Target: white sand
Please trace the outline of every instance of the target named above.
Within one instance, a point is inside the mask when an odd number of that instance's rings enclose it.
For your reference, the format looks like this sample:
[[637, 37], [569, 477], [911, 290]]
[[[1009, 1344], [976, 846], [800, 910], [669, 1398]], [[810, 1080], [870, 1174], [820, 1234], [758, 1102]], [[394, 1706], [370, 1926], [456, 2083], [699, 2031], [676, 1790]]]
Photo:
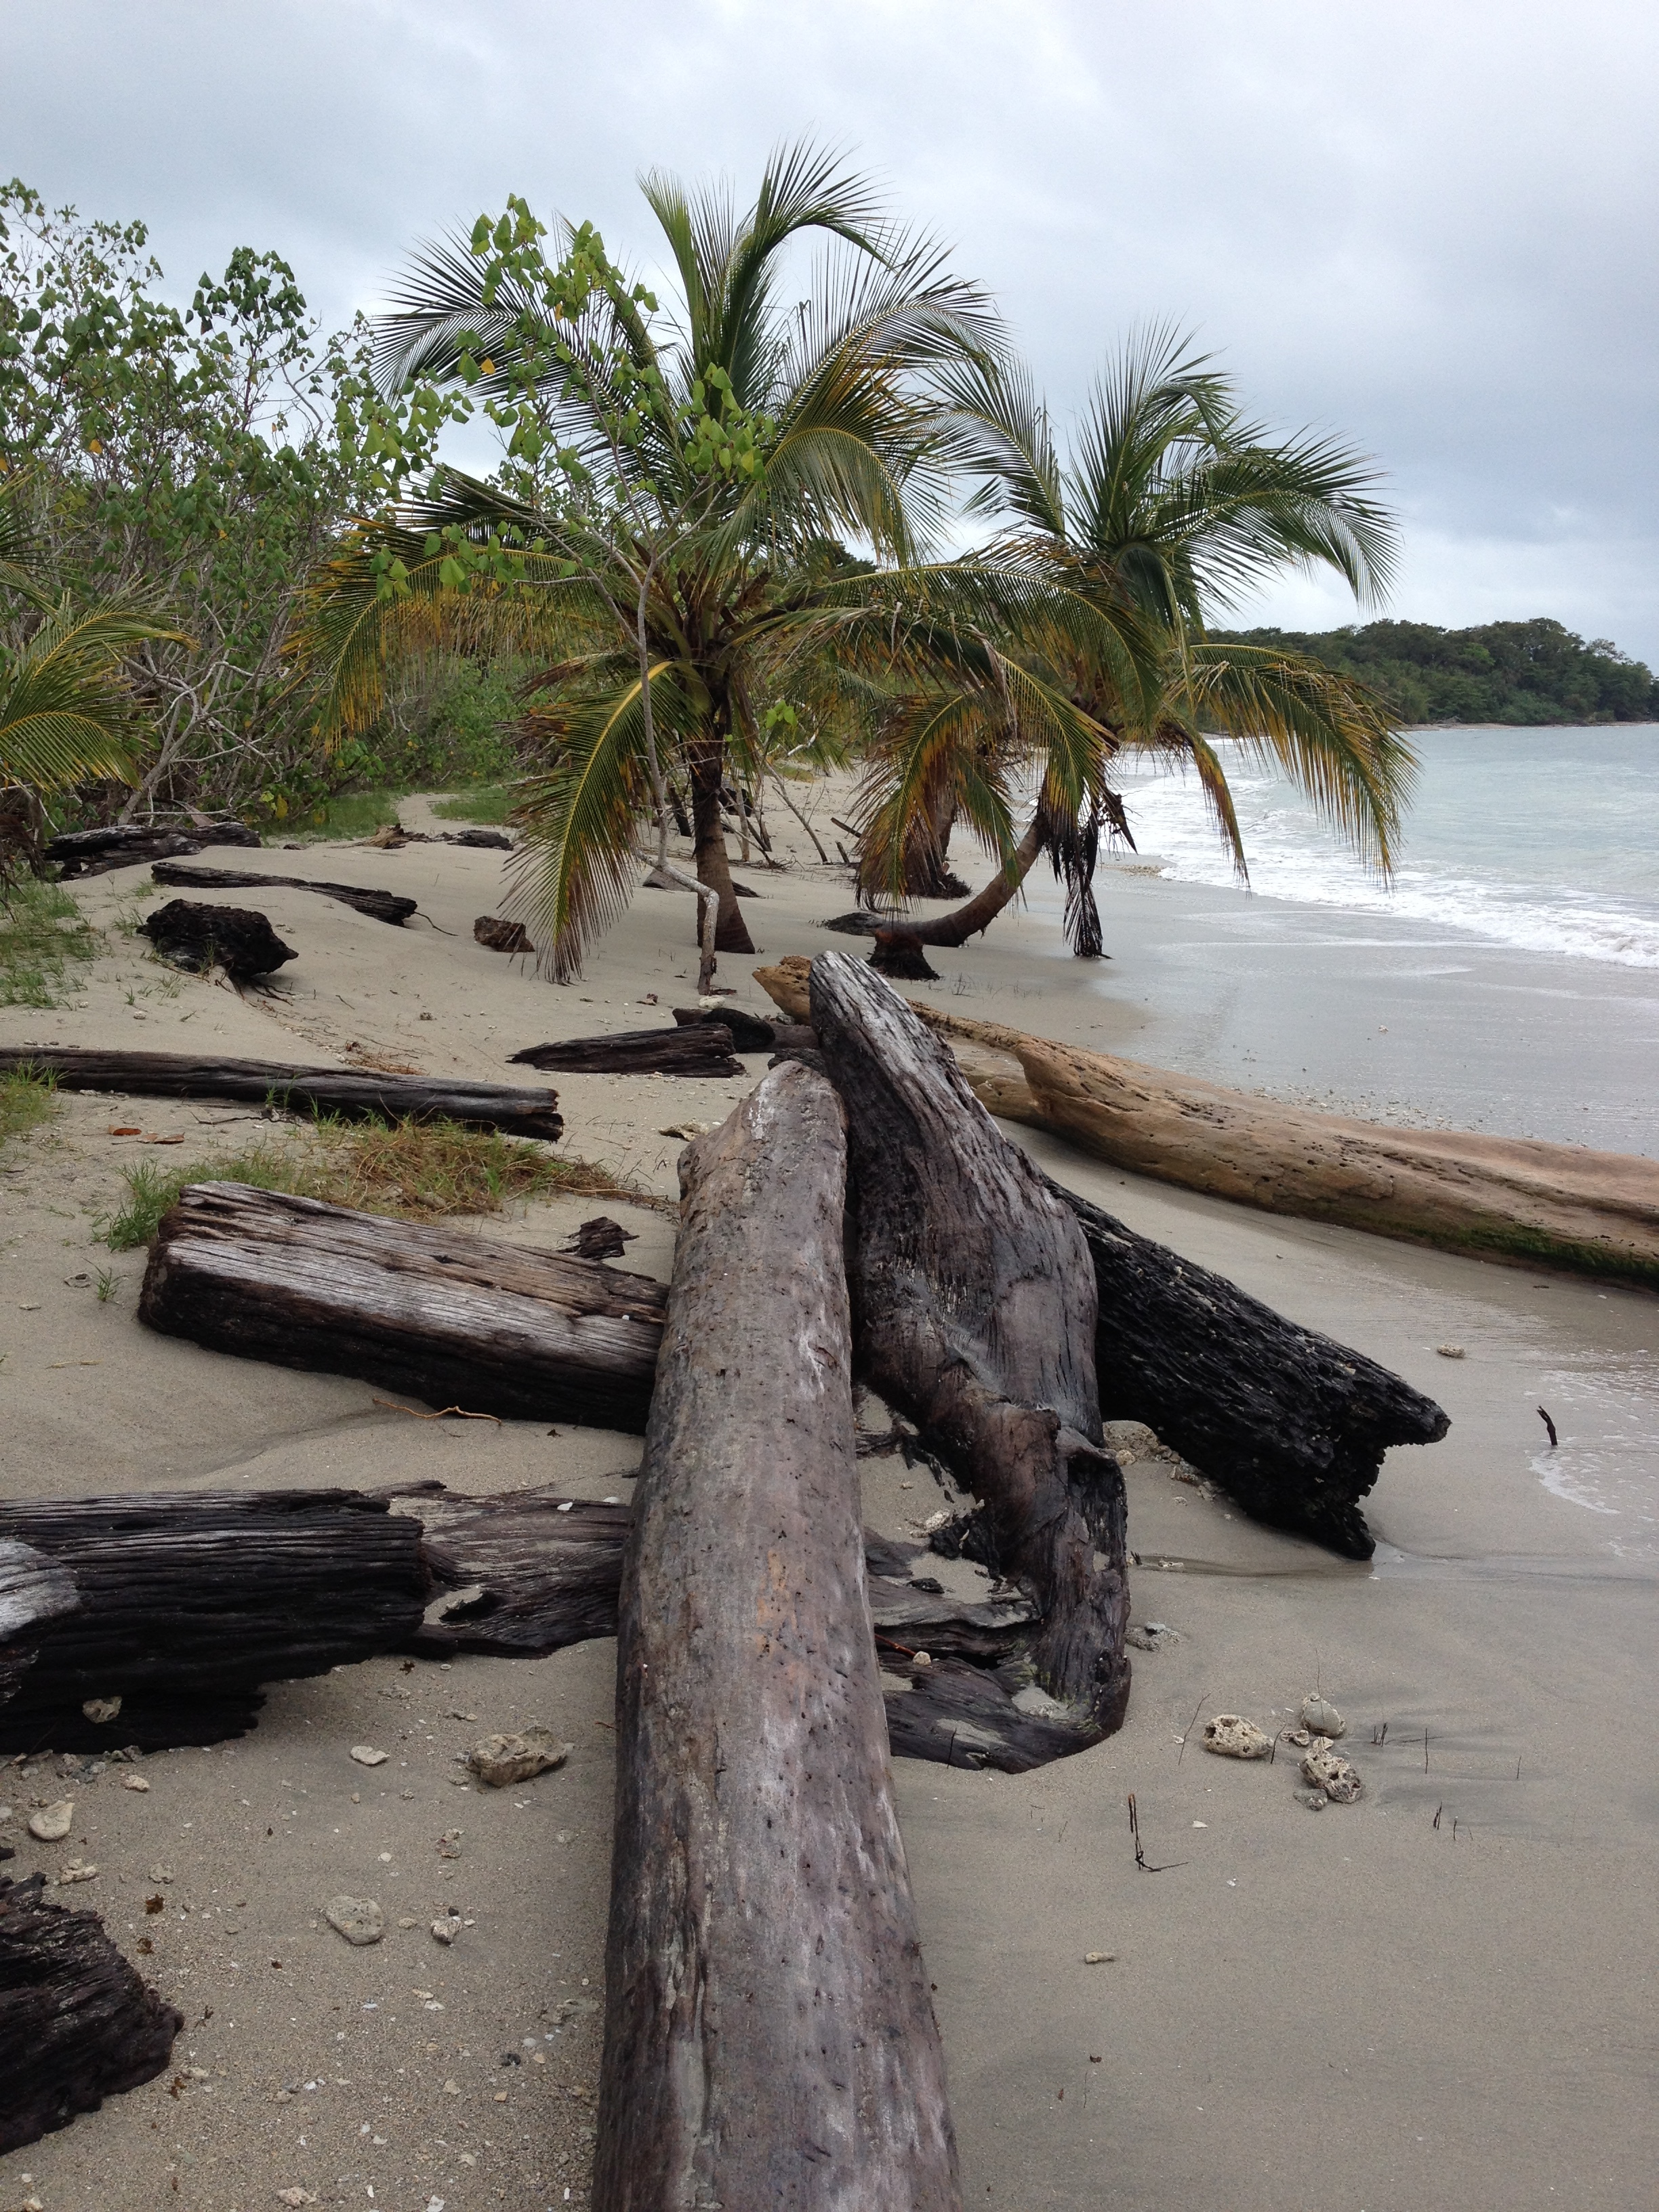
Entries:
[[[1261, 1529], [1161, 1475], [1131, 1479], [1131, 1545], [1183, 1566], [1136, 1572], [1135, 1615], [1172, 1623], [1183, 1640], [1137, 1662], [1127, 1726], [1105, 1746], [1024, 1779], [900, 1765], [901, 1805], [951, 2074], [968, 2205], [1237, 2212], [1638, 2207], [1652, 2192], [1656, 1784], [1647, 1721], [1655, 1655], [1653, 1530], [1547, 1488], [1536, 1405], [1547, 1376], [1581, 1378], [1563, 1436], [1649, 1418], [1659, 1314], [1649, 1296], [1532, 1277], [1132, 1183], [1030, 1130], [1009, 1130], [1055, 1172], [1142, 1229], [1401, 1370], [1453, 1414], [1444, 1444], [1393, 1455], [1370, 1504], [1379, 1559], [1364, 1569]], [[599, 2001], [611, 1794], [612, 1650], [593, 1644], [538, 1662], [377, 1662], [274, 1690], [258, 1729], [237, 1744], [147, 1759], [148, 1795], [120, 1790], [116, 1768], [81, 1786], [69, 1843], [21, 1843], [10, 1875], [89, 1857], [100, 1876], [64, 1898], [96, 1907], [187, 2015], [173, 2073], [0, 2164], [0, 2208], [33, 2196], [51, 2212], [247, 2212], [297, 2185], [325, 2203], [525, 2211], [585, 2201], [599, 2013], [560, 2008]], [[532, 1424], [428, 1423], [375, 1407], [370, 1385], [233, 1361], [144, 1332], [132, 1312], [143, 1255], [112, 1257], [94, 1235], [129, 1163], [224, 1156], [269, 1131], [250, 1110], [76, 1097], [0, 1162], [0, 1452], [12, 1494], [441, 1479], [472, 1492], [554, 1480], [579, 1496], [626, 1496], [638, 1440]], [[501, 857], [446, 847], [202, 855], [410, 892], [441, 928], [395, 931], [307, 893], [241, 891], [301, 953], [270, 1000], [174, 975], [120, 936], [53, 1012], [0, 1011], [0, 1038], [406, 1066], [514, 1080], [507, 1054], [549, 1037], [656, 1024], [694, 988], [690, 898], [643, 892], [575, 986], [557, 990], [471, 941], [472, 918], [501, 907]], [[1133, 1051], [1133, 979], [1066, 960], [1042, 924], [1007, 915], [982, 945], [936, 957], [944, 1002], [1054, 1036]], [[568, 1121], [562, 1147], [672, 1194], [678, 1145], [663, 1124], [723, 1116], [738, 1083], [551, 1076]], [[1367, 1798], [1314, 1815], [1296, 1802], [1293, 1765], [1236, 1765], [1180, 1743], [1194, 1715], [1237, 1709], [1272, 1726], [1317, 1681], [1346, 1712]], [[739, 868], [762, 958], [842, 944], [812, 926], [852, 901], [799, 837], [787, 876]], [[569, 1766], [516, 1791], [453, 1787], [454, 1754], [489, 1729], [537, 1718], [576, 1742]], [[625, 1264], [668, 1274], [672, 1221], [591, 1199], [541, 1206], [488, 1231], [549, 1244], [601, 1209], [640, 1233]], [[897, 1533], [934, 1503], [890, 1461], [871, 1462], [871, 1519]], [[378, 1948], [349, 1949], [319, 1912], [337, 1892], [379, 1897], [390, 1925]], [[94, 923], [130, 910], [148, 872], [132, 869], [75, 887]], [[63, 1789], [40, 1765], [0, 1771], [16, 1814]], [[452, 1902], [473, 1923], [446, 1952], [427, 1927]], [[163, 1150], [106, 1133], [128, 1121], [189, 1142]], [[765, 1008], [747, 961], [725, 957], [740, 1003]], [[1151, 1863], [1135, 1869], [1124, 1802], [1133, 1790]], [[347, 1757], [365, 1740], [393, 1754], [372, 1771]], [[122, 1287], [100, 1304], [91, 1278], [112, 1264]], [[459, 1826], [462, 1857], [440, 1861], [438, 1836]]]

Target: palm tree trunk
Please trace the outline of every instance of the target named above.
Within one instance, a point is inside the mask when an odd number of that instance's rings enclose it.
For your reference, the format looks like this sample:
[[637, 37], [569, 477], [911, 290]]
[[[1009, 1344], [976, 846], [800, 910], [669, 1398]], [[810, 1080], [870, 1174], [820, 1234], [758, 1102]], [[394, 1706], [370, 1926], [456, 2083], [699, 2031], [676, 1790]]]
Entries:
[[895, 924], [896, 933], [925, 945], [958, 948], [970, 937], [983, 932], [1018, 893], [1044, 847], [1045, 831], [1040, 813], [1034, 819], [1012, 858], [981, 890], [949, 915], [930, 921], [913, 922], [907, 919]]
[[690, 766], [693, 831], [698, 881], [718, 894], [720, 904], [715, 938], [716, 951], [752, 954], [755, 950], [739, 908], [732, 881], [720, 817], [720, 797], [724, 765], [724, 744], [717, 738], [699, 746], [692, 756]]
[[948, 848], [957, 811], [956, 801], [948, 791], [927, 808], [925, 823], [918, 825], [920, 834], [906, 846], [903, 888], [906, 899], [961, 897], [966, 894], [967, 887], [948, 866]]

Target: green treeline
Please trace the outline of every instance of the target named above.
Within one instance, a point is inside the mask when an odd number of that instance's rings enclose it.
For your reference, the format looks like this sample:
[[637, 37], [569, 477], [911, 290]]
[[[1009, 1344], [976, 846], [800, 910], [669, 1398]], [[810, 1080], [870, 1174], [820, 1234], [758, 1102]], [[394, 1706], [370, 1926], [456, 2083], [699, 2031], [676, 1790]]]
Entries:
[[1609, 639], [1586, 641], [1554, 620], [1542, 617], [1452, 630], [1426, 623], [1388, 620], [1313, 635], [1269, 628], [1210, 634], [1216, 641], [1289, 648], [1363, 681], [1382, 695], [1405, 725], [1500, 724], [1520, 726], [1659, 721], [1659, 687], [1648, 667], [1622, 653]]

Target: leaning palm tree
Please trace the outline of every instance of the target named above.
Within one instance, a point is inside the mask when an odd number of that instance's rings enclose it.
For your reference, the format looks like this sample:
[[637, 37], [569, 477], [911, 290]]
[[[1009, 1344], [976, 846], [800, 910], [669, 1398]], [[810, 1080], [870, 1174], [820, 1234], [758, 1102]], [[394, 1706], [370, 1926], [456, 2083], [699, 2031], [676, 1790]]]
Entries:
[[[343, 728], [374, 717], [389, 654], [459, 640], [539, 655], [526, 716], [545, 763], [521, 789], [518, 907], [562, 978], [575, 972], [585, 944], [632, 893], [641, 828], [654, 820], [660, 881], [674, 792], [688, 793], [698, 883], [717, 908], [720, 948], [752, 949], [732, 884], [720, 817], [734, 760], [764, 757], [761, 725], [784, 672], [832, 651], [848, 668], [872, 659], [894, 628], [892, 577], [914, 573], [946, 513], [966, 434], [939, 388], [945, 369], [993, 378], [1004, 341], [985, 295], [946, 272], [939, 247], [887, 222], [866, 183], [808, 147], [775, 156], [748, 210], [654, 173], [641, 181], [678, 283], [672, 314], [611, 261], [591, 228], [559, 227], [556, 264], [542, 250], [543, 229], [516, 201], [501, 223], [423, 251], [380, 337], [386, 392], [462, 390], [509, 434], [507, 465], [494, 485], [447, 470], [429, 498], [360, 530], [314, 586], [307, 643], [329, 666], [325, 726]], [[807, 233], [826, 241], [806, 299], [783, 296], [784, 250]]]
[[[1009, 520], [982, 561], [1016, 558], [1048, 577], [1056, 595], [1105, 611], [1132, 609], [1156, 642], [1156, 680], [1127, 691], [1118, 670], [1048, 624], [1041, 638], [1003, 637], [995, 650], [1039, 673], [1098, 733], [1095, 747], [1056, 757], [1047, 732], [1024, 724], [990, 674], [991, 641], [978, 665], [895, 692], [864, 785], [860, 883], [866, 894], [902, 898], [919, 866], [941, 866], [950, 824], [962, 812], [1000, 863], [986, 888], [951, 915], [904, 927], [926, 944], [960, 945], [1008, 905], [1044, 852], [1068, 887], [1067, 929], [1079, 953], [1101, 947], [1091, 878], [1102, 832], [1133, 838], [1110, 770], [1125, 755], [1153, 753], [1192, 767], [1242, 877], [1247, 861], [1216, 734], [1275, 764], [1381, 872], [1389, 869], [1416, 759], [1366, 687], [1286, 651], [1210, 642], [1212, 617], [1286, 568], [1334, 568], [1363, 601], [1385, 587], [1392, 567], [1394, 536], [1366, 462], [1333, 440], [1273, 441], [1241, 415], [1231, 381], [1166, 330], [1132, 340], [1095, 389], [1070, 463], [1060, 461], [1046, 416], [1020, 376], [963, 371], [950, 379], [963, 413], [982, 427], [981, 465]], [[1015, 822], [1018, 797], [1035, 785], [1035, 804], [1022, 833]]]

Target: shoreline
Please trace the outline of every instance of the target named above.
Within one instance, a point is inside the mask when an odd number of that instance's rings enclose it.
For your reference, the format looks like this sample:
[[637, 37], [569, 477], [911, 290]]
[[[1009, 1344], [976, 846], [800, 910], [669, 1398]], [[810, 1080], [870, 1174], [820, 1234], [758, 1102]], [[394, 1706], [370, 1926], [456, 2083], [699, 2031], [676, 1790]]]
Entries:
[[[1143, 1462], [1129, 1471], [1133, 1619], [1168, 1621], [1181, 1640], [1140, 1653], [1125, 1729], [1091, 1752], [1024, 1778], [896, 1763], [898, 1797], [961, 2142], [965, 2202], [994, 2212], [1177, 2201], [1198, 2212], [1310, 2212], [1330, 2198], [1328, 2136], [1340, 2130], [1343, 2188], [1373, 2211], [1452, 2202], [1618, 2212], [1641, 2200], [1657, 2145], [1648, 2110], [1653, 1816], [1628, 1751], [1659, 1573], [1659, 1304], [1649, 1293], [1551, 1279], [1239, 1207], [1121, 1175], [1038, 1131], [1002, 1125], [1042, 1164], [1136, 1228], [1397, 1370], [1453, 1415], [1443, 1444], [1391, 1454], [1367, 1508], [1380, 1553], [1367, 1569], [1278, 1535]], [[187, 2016], [171, 2073], [0, 2163], [0, 2200], [243, 2212], [296, 2187], [326, 2203], [514, 2212], [586, 2203], [609, 1864], [614, 1647], [593, 1643], [532, 1662], [374, 1662], [273, 1690], [258, 1729], [235, 1744], [146, 1759], [142, 1796], [105, 1774], [77, 1782], [74, 1847], [102, 1871], [70, 1901], [95, 1909]], [[576, 1497], [628, 1497], [639, 1442], [601, 1431], [416, 1420], [374, 1404], [370, 1385], [226, 1358], [144, 1331], [132, 1311], [143, 1255], [116, 1255], [117, 1295], [100, 1302], [95, 1224], [139, 1158], [172, 1165], [257, 1140], [260, 1117], [198, 1102], [134, 1101], [145, 1133], [185, 1135], [188, 1150], [143, 1151], [112, 1098], [65, 1096], [57, 1121], [7, 1146], [0, 1175], [0, 1380], [14, 1494], [439, 1480], [477, 1495], [548, 1481]], [[416, 1066], [496, 1079], [524, 1044], [659, 1022], [696, 988], [690, 898], [641, 892], [572, 986], [555, 988], [471, 940], [472, 917], [500, 910], [501, 855], [443, 846], [386, 851], [326, 842], [258, 864], [416, 895], [438, 928], [392, 929], [301, 891], [256, 895], [300, 957], [269, 1000], [158, 969], [118, 933], [63, 1009], [0, 1009], [0, 1038]], [[1144, 1060], [1172, 1028], [1222, 1054], [1229, 1034], [1200, 1010], [1242, 988], [1212, 963], [1207, 1002], [1175, 956], [1186, 931], [1200, 972], [1228, 939], [1164, 881], [1102, 902], [1112, 966], [1072, 962], [1036, 907], [938, 963], [943, 1006]], [[681, 1119], [719, 1120], [765, 1069], [756, 1054], [741, 1081], [556, 1076], [568, 1157], [592, 1158], [672, 1198]], [[1368, 1796], [1316, 1817], [1297, 1802], [1287, 1764], [1241, 1766], [1182, 1747], [1195, 1711], [1244, 1711], [1270, 1727], [1316, 1685], [1343, 1710]], [[739, 1005], [766, 1011], [753, 966], [847, 943], [815, 926], [852, 902], [789, 823], [787, 874], [738, 866], [757, 955], [720, 962]], [[486, 1234], [550, 1247], [601, 1210], [636, 1232], [623, 1265], [666, 1277], [674, 1224], [641, 1206], [562, 1198], [478, 1223]], [[454, 1754], [488, 1730], [538, 1719], [578, 1744], [568, 1768], [504, 1793], [454, 1785]], [[866, 1462], [872, 1525], [908, 1535], [936, 1504], [924, 1471]], [[319, 1919], [337, 1891], [381, 1899], [386, 1939], [355, 1951]], [[132, 909], [142, 868], [72, 887], [96, 924]], [[1133, 1790], [1157, 1877], [1136, 1869], [1123, 1801]], [[7, 1873], [56, 1872], [61, 1852], [24, 1840]], [[427, 1922], [453, 1902], [471, 1924], [441, 1949]], [[386, 1784], [348, 1758], [364, 1741], [390, 1752]], [[1544, 1403], [1561, 1431], [1552, 1455], [1534, 1407]], [[4, 1802], [30, 1802], [14, 1766]]]

